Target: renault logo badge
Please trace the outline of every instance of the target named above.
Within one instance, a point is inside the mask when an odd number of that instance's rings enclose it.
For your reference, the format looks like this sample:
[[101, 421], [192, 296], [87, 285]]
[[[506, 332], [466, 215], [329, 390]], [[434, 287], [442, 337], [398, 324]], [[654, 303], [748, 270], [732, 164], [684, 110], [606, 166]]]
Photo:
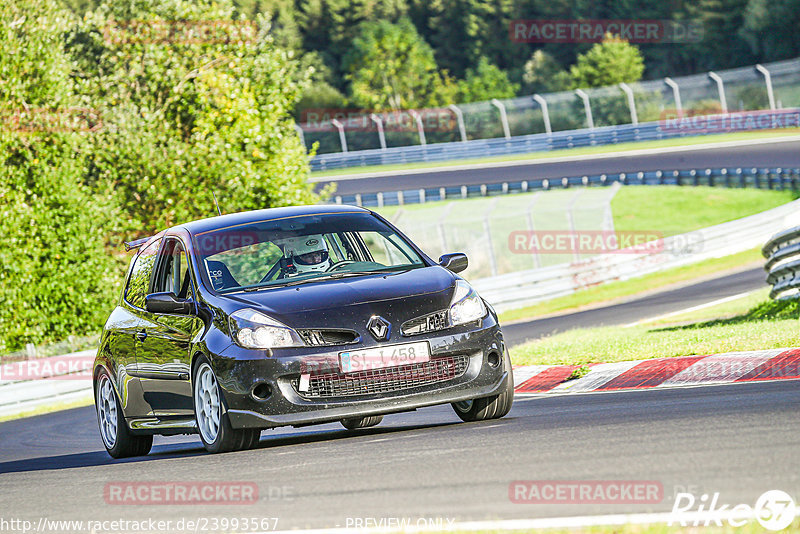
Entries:
[[391, 334], [391, 324], [383, 318], [379, 316], [372, 316], [367, 324], [367, 328], [376, 340], [381, 341], [388, 340]]

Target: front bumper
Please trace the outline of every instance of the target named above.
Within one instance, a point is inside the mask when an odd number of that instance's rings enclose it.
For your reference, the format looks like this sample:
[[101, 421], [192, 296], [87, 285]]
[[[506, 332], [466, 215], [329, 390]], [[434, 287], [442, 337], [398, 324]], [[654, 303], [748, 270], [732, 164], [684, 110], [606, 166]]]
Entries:
[[[406, 387], [393, 391], [338, 397], [311, 398], [297, 389], [298, 378], [303, 373], [315, 373], [338, 372], [338, 354], [342, 351], [361, 347], [354, 345], [313, 349], [283, 349], [270, 356], [264, 351], [246, 350], [233, 344], [214, 357], [214, 366], [225, 400], [230, 421], [234, 428], [268, 428], [290, 425], [297, 426], [338, 421], [345, 418], [387, 414], [413, 410], [422, 407], [490, 396], [500, 392], [510, 377], [511, 370], [505, 355], [502, 333], [493, 315], [489, 314], [480, 324], [451, 329], [431, 334], [394, 339], [389, 344], [406, 342], [429, 341], [432, 359], [455, 357], [463, 357], [467, 360], [466, 368], [460, 375], [436, 383]], [[270, 395], [262, 400], [253, 395], [254, 387], [268, 385]]]

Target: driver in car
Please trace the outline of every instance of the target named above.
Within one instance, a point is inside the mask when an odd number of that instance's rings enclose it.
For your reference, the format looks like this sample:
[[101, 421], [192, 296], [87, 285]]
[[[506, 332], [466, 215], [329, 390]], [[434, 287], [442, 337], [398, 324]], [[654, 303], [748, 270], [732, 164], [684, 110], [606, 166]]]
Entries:
[[331, 265], [327, 245], [322, 235], [310, 235], [286, 239], [284, 242], [284, 252], [289, 264], [294, 267], [294, 272], [289, 271], [288, 276], [295, 276], [315, 272], [324, 272], [328, 270]]

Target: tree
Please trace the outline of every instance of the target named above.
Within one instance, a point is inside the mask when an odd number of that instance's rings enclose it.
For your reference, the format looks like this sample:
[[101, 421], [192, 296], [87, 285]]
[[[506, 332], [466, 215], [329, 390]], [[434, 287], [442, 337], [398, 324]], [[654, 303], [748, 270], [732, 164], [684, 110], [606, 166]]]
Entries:
[[800, 22], [800, 0], [750, 0], [747, 5], [741, 34], [746, 38], [756, 56], [763, 61], [771, 61], [790, 58], [800, 55], [800, 37], [797, 32]]
[[[430, 0], [428, 26], [425, 32], [436, 51], [436, 61], [445, 69], [458, 77], [464, 77], [468, 68], [476, 66], [481, 56], [481, 47], [479, 43], [485, 19], [490, 11], [485, 3], [479, 0]], [[496, 35], [490, 38], [497, 39]]]
[[473, 102], [489, 100], [495, 98], [513, 98], [519, 87], [509, 81], [507, 74], [491, 63], [486, 57], [482, 57], [476, 69], [468, 69], [464, 80], [459, 84], [460, 88], [458, 96], [460, 102]]
[[410, 20], [404, 19], [395, 24], [385, 21], [363, 23], [349, 53], [345, 58], [346, 79], [351, 83], [351, 100], [358, 106], [375, 110], [408, 109], [437, 103], [443, 81], [438, 71], [432, 49], [419, 35]]
[[536, 51], [524, 65], [522, 79], [523, 84], [522, 87], [523, 92], [527, 94], [536, 93], [542, 93], [562, 91], [568, 89], [572, 83], [568, 72], [564, 70], [552, 56], [541, 49]]
[[615, 36], [607, 34], [601, 43], [597, 43], [586, 53], [578, 56], [576, 64], [571, 67], [570, 72], [574, 88], [584, 88], [599, 87], [617, 84], [621, 82], [630, 83], [640, 80], [644, 71], [644, 62], [638, 48]]
[[[294, 130], [291, 113], [308, 77], [300, 73], [290, 52], [274, 45], [266, 18], [260, 18], [257, 25], [232, 19], [232, 5], [227, 2], [168, 0], [155, 4], [124, 4], [110, 0], [77, 27], [68, 44], [80, 68], [76, 73], [84, 92], [102, 107], [105, 128], [91, 139], [88, 184], [112, 184], [126, 217], [128, 236], [152, 233], [166, 226], [214, 214], [213, 190], [226, 212], [316, 202], [318, 198], [308, 181], [308, 158]], [[197, 28], [204, 28], [205, 21], [214, 21], [214, 32], [206, 39], [192, 39]], [[130, 31], [125, 21], [148, 21], [154, 29]], [[141, 35], [155, 37], [142, 40]]]

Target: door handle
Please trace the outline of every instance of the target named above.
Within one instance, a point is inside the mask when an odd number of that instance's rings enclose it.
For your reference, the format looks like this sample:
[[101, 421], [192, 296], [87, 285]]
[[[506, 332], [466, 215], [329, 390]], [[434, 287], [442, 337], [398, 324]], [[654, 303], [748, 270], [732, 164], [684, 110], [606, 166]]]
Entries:
[[141, 331], [136, 333], [135, 335], [136, 339], [143, 342], [147, 337], [147, 332], [144, 330]]

